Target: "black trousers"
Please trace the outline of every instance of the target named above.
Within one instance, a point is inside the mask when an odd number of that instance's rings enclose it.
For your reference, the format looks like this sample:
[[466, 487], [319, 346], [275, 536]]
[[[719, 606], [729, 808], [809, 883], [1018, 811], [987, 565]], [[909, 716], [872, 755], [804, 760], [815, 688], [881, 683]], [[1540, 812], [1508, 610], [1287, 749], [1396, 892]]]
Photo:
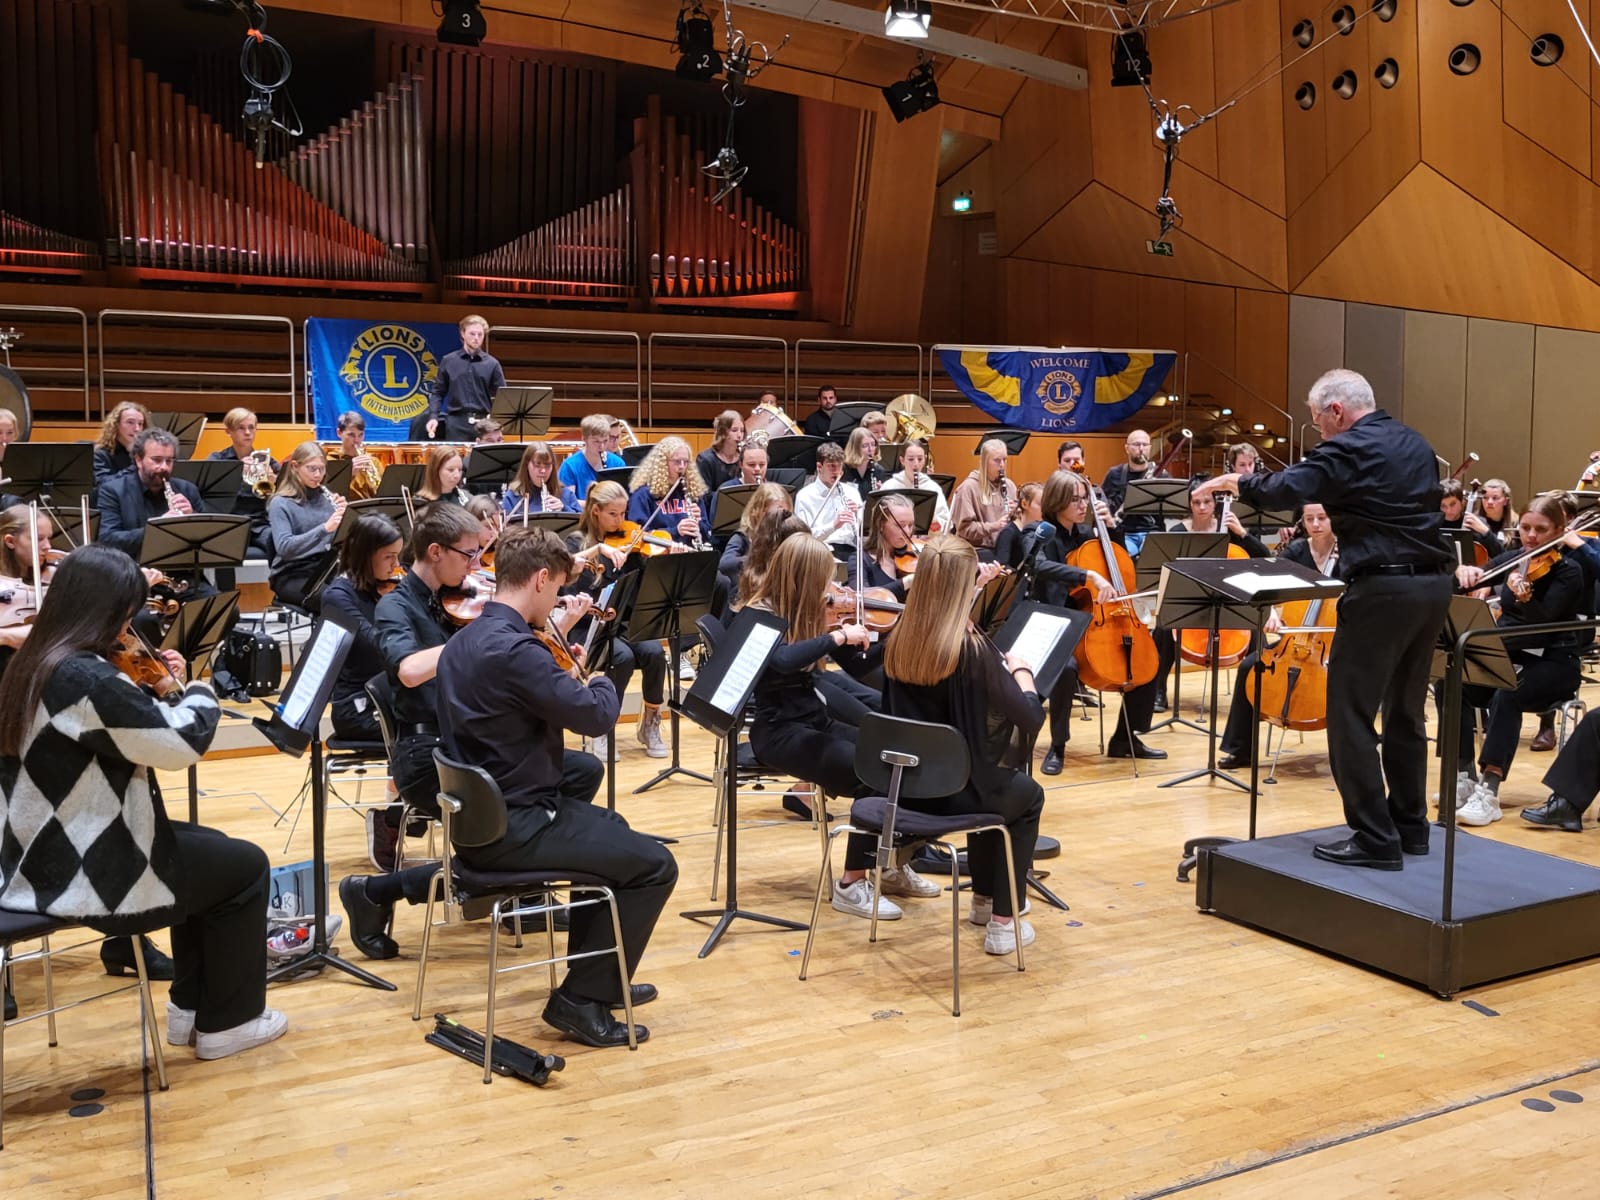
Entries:
[[1570, 736], [1543, 777], [1545, 785], [1580, 811], [1586, 810], [1600, 790], [1600, 709], [1587, 714]]
[[1255, 721], [1253, 671], [1260, 657], [1258, 653], [1251, 653], [1241, 660], [1236, 672], [1232, 699], [1219, 745], [1222, 755], [1249, 758], [1253, 744]]
[[666, 656], [661, 642], [652, 639], [631, 644], [619, 638], [612, 642], [611, 661], [605, 672], [620, 696], [626, 691], [628, 684], [636, 670], [640, 673], [642, 695], [645, 703], [660, 706], [665, 698]]
[[[169, 997], [174, 1006], [196, 1012], [196, 1030], [205, 1033], [225, 1031], [255, 1019], [264, 1011], [267, 968], [265, 942], [270, 861], [255, 844], [230, 837], [218, 830], [184, 822], [172, 822], [178, 862], [186, 887], [182, 917], [171, 924], [171, 935], [175, 974]], [[126, 920], [85, 922], [99, 931], [122, 935], [133, 931]]]
[[[769, 722], [758, 720], [751, 727], [750, 744], [759, 762], [770, 769], [816, 784], [832, 795], [855, 798], [864, 789], [855, 774], [854, 764], [858, 731], [855, 727], [822, 715], [813, 718]], [[876, 839], [870, 834], [849, 834], [843, 868], [847, 871], [867, 870], [875, 859]]]
[[[1358, 845], [1371, 854], [1399, 859], [1402, 840], [1420, 842], [1427, 838], [1427, 776], [1429, 760], [1425, 728], [1425, 709], [1432, 656], [1453, 589], [1453, 577], [1442, 574], [1423, 576], [1366, 575], [1353, 580], [1340, 600], [1338, 625], [1331, 647], [1328, 676], [1328, 740], [1331, 771], [1343, 802], [1345, 817]], [[1384, 730], [1380, 753], [1374, 719], [1381, 711]]]
[[1514, 654], [1519, 684], [1514, 690], [1467, 686], [1462, 691], [1458, 761], [1463, 764], [1471, 763], [1475, 729], [1474, 713], [1477, 708], [1487, 707], [1488, 717], [1479, 760], [1480, 766], [1501, 768], [1502, 775], [1509, 773], [1520, 738], [1522, 715], [1529, 712], [1539, 712], [1573, 698], [1581, 682], [1581, 673], [1577, 660], [1570, 657], [1552, 658]]
[[[553, 820], [546, 820], [544, 809], [520, 806], [509, 810], [506, 836], [490, 846], [461, 851], [462, 857], [479, 870], [569, 870], [605, 879], [615, 891], [627, 973], [631, 979], [678, 877], [677, 865], [670, 851], [654, 838], [634, 832], [619, 814], [591, 805], [604, 772], [596, 758], [567, 753]], [[571, 963], [562, 989], [574, 998], [609, 1004], [623, 1000], [613, 960], [606, 956]], [[572, 954], [613, 949], [616, 944], [608, 911], [602, 906], [587, 906], [571, 910], [568, 949]]]
[[[935, 815], [977, 812], [991, 813], [1006, 827], [1011, 837], [1012, 865], [1016, 876], [1019, 902], [1025, 900], [1027, 872], [1032, 868], [1045, 792], [1036, 780], [1019, 771], [1011, 771], [996, 785], [979, 788], [972, 785], [952, 797], [933, 799], [903, 799], [903, 807]], [[1007, 877], [1004, 839], [996, 832], [968, 836], [968, 862], [974, 895], [992, 897], [994, 913], [1000, 916], [1013, 916]]]
[[1166, 695], [1169, 679], [1177, 658], [1177, 636], [1171, 629], [1157, 628], [1151, 632], [1158, 651], [1158, 669], [1154, 684], [1159, 694]]
[[477, 442], [478, 436], [475, 422], [487, 416], [486, 412], [452, 410], [444, 414], [440, 423], [439, 436], [434, 440], [440, 440], [465, 444], [469, 446]]
[[[437, 795], [439, 790], [439, 782], [432, 751], [441, 744], [437, 735], [411, 733], [397, 737], [390, 762], [391, 774], [400, 795], [408, 804], [434, 816], [438, 815]], [[391, 825], [398, 825], [399, 808], [396, 804], [389, 814]]]
[[333, 700], [329, 709], [334, 735], [340, 739], [371, 741], [381, 741], [381, 733], [376, 712], [369, 697], [364, 692]]
[[827, 708], [829, 716], [852, 727], [858, 727], [866, 713], [881, 711], [882, 699], [879, 691], [862, 683], [843, 671], [819, 670], [813, 672], [815, 685]]

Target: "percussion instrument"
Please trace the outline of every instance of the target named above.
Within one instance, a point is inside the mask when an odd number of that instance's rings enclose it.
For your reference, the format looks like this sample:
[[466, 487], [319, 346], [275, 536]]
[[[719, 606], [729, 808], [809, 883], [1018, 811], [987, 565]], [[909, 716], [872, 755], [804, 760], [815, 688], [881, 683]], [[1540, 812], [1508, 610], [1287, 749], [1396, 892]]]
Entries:
[[803, 431], [798, 424], [788, 417], [781, 408], [768, 404], [762, 404], [757, 406], [745, 420], [746, 438], [750, 437], [757, 433], [763, 433], [769, 438], [781, 436], [801, 436]]

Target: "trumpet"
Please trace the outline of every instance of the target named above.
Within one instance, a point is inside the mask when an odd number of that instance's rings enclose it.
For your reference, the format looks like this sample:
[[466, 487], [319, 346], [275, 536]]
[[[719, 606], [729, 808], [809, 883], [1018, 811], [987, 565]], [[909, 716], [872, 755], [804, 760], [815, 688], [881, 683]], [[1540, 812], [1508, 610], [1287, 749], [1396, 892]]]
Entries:
[[245, 459], [243, 465], [243, 482], [258, 498], [269, 499], [276, 490], [276, 475], [271, 466], [270, 453], [265, 450], [253, 450]]
[[[377, 496], [381, 478], [381, 470], [376, 461], [366, 452], [364, 442], [357, 445], [352, 460], [352, 478], [350, 488], [351, 493], [359, 493], [355, 498], [368, 499]], [[366, 458], [366, 466], [356, 471], [355, 460]]]

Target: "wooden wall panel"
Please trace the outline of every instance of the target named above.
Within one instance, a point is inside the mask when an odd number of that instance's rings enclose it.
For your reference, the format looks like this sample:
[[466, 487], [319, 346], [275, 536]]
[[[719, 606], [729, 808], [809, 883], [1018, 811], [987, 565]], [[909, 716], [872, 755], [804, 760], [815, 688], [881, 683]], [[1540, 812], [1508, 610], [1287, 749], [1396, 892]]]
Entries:
[[1594, 382], [1600, 375], [1600, 335], [1561, 329], [1541, 328], [1536, 331], [1531, 420], [1535, 435], [1529, 458], [1530, 477], [1537, 489], [1573, 486], [1587, 464], [1587, 451], [1600, 446], [1600, 405], [1593, 404]]
[[1042, 345], [1050, 342], [1049, 304], [1051, 267], [1047, 264], [1013, 259], [1002, 260], [1001, 280], [1004, 293], [1003, 306], [1004, 320], [992, 344]]
[[[1380, 90], [1372, 76], [1371, 57], [1368, 50], [1368, 28], [1375, 22], [1364, 20], [1356, 23], [1349, 33], [1336, 36], [1322, 49], [1322, 60], [1325, 69], [1317, 109], [1321, 110], [1325, 119], [1329, 168], [1332, 172], [1353, 148], [1372, 131], [1374, 94]], [[1349, 99], [1341, 98], [1333, 89], [1333, 79], [1348, 69], [1356, 76], [1357, 90]]]
[[899, 124], [884, 116], [873, 121], [869, 171], [863, 195], [865, 210], [855, 276], [855, 292], [849, 317], [855, 337], [913, 341], [918, 334], [926, 275], [928, 244], [936, 194], [940, 122], [929, 116]]
[[[1147, 43], [1154, 68], [1151, 84], [1154, 94], [1171, 102], [1190, 106], [1195, 114], [1211, 112], [1218, 100], [1212, 14], [1205, 13], [1168, 25], [1163, 25], [1147, 33]], [[1214, 178], [1219, 178], [1217, 135], [1222, 123], [1220, 119], [1183, 136], [1181, 157], [1192, 168]], [[1141, 88], [1121, 89], [1142, 100]], [[1145, 145], [1149, 144], [1150, 118], [1147, 111]]]
[[1057, 88], [1032, 80], [1026, 82], [1003, 120], [1001, 137], [991, 155], [1000, 253], [1008, 255], [1068, 202], [1093, 176], [1093, 157], [1089, 126], [1089, 101], [1086, 93]]
[[[1298, 4], [1291, 1], [1283, 5], [1281, 24], [1285, 63], [1280, 85], [1283, 128], [1285, 201], [1287, 213], [1293, 213], [1307, 200], [1326, 177], [1330, 164], [1327, 147], [1326, 107], [1329, 103], [1329, 81], [1334, 73], [1326, 68], [1325, 47], [1313, 44], [1313, 48], [1302, 50], [1291, 40], [1293, 27], [1302, 19], [1315, 19], [1319, 15], [1307, 4]], [[1311, 110], [1301, 110], [1295, 100], [1295, 94], [1303, 83], [1311, 83], [1317, 97]], [[1326, 28], [1326, 16], [1322, 16], [1322, 26]]]
[[1239, 101], [1215, 126], [1219, 179], [1280, 217], [1286, 215], [1283, 158], [1286, 149], [1283, 116], [1276, 86], [1266, 76], [1263, 64], [1275, 69], [1282, 39], [1278, 29], [1278, 5], [1268, 2], [1228, 5], [1211, 11], [1213, 55], [1219, 100], [1260, 82], [1260, 86]]
[[[1269, 400], [1294, 413], [1297, 424], [1303, 415], [1300, 405], [1303, 398], [1287, 391], [1290, 338], [1290, 298], [1284, 294], [1242, 289], [1234, 290], [1235, 334], [1234, 376], [1249, 393]], [[1249, 403], [1247, 396], [1241, 399], [1241, 407]]]
[[806, 238], [807, 267], [814, 317], [836, 323], [843, 322], [846, 305], [846, 275], [855, 210], [858, 150], [868, 128], [868, 119], [860, 110], [804, 99], [798, 102], [799, 178], [803, 202], [798, 206], [799, 228]]
[[[1562, 0], [1519, 0], [1507, 4], [1501, 32], [1505, 50], [1503, 87], [1505, 124], [1535, 142], [1585, 177], [1591, 172], [1589, 79], [1585, 49]], [[1556, 32], [1571, 46], [1555, 67], [1539, 67], [1531, 61], [1529, 34], [1537, 35], [1543, 32]]]
[[1405, 321], [1404, 420], [1429, 440], [1437, 454], [1457, 464], [1464, 453], [1464, 421], [1466, 405], [1468, 332], [1466, 318], [1425, 312], [1408, 312]]
[[1529, 495], [1532, 432], [1535, 331], [1532, 325], [1474, 319], [1467, 322], [1466, 403], [1462, 433], [1465, 450], [1475, 450], [1483, 457], [1473, 473], [1481, 478], [1500, 477], [1506, 479], [1518, 499]]
[[1345, 306], [1345, 343], [1343, 365], [1364, 375], [1372, 385], [1380, 404], [1398, 417], [1403, 409], [1405, 314], [1403, 310], [1382, 306], [1351, 303]]
[[1288, 300], [1287, 395], [1293, 402], [1285, 405], [1299, 417], [1302, 413], [1293, 406], [1303, 404], [1312, 383], [1325, 371], [1344, 364], [1346, 306], [1343, 302], [1291, 295]]
[[[1218, 406], [1242, 409], [1236, 362], [1238, 317], [1236, 297], [1241, 294], [1241, 289], [1190, 283], [1184, 286], [1184, 346], [1188, 372], [1183, 376], [1192, 402], [1202, 393], [1212, 396]], [[1276, 395], [1266, 397], [1278, 403]]]

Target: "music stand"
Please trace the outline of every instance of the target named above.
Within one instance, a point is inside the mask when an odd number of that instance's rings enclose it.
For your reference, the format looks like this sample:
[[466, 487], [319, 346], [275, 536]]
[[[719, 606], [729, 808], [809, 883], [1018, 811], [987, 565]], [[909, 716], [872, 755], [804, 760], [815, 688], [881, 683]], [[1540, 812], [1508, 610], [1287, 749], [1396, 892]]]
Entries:
[[378, 498], [398, 498], [402, 496], [402, 490], [408, 490], [414, 498], [425, 480], [426, 464], [410, 463], [396, 463], [383, 469], [377, 494]]
[[900, 486], [889, 486], [876, 489], [868, 493], [864, 501], [864, 530], [876, 529], [877, 509], [888, 497], [903, 496], [913, 504], [913, 532], [920, 536], [926, 536], [930, 530], [939, 498], [932, 492]]
[[326, 468], [322, 486], [329, 491], [349, 499], [349, 491], [352, 478], [352, 459], [341, 456], [325, 458]]
[[1007, 619], [1018, 596], [1022, 592], [1023, 575], [1022, 571], [1006, 571], [995, 576], [980, 588], [974, 598], [969, 614], [970, 619], [977, 628], [991, 637]]
[[650, 780], [632, 791], [641, 794], [678, 773], [711, 784], [711, 778], [680, 766], [680, 717], [681, 682], [675, 663], [685, 628], [693, 630], [696, 622], [711, 611], [719, 556], [714, 550], [679, 554], [660, 554], [645, 559], [636, 599], [620, 636], [630, 643], [668, 639], [672, 658], [667, 666], [671, 687], [671, 763]]
[[515, 478], [525, 447], [519, 444], [505, 442], [475, 445], [467, 459], [463, 483], [473, 493], [498, 492], [507, 487]]
[[507, 525], [524, 525], [535, 526], [546, 529], [564, 540], [577, 529], [580, 519], [580, 514], [563, 511], [557, 512], [548, 512], [536, 511], [525, 514], [519, 511], [515, 511], [506, 517]]
[[1129, 480], [1122, 507], [1122, 519], [1137, 516], [1151, 517], [1157, 521], [1157, 531], [1164, 530], [1168, 521], [1187, 518], [1191, 515], [1188, 500], [1190, 485], [1188, 480], [1153, 478]]
[[828, 439], [799, 435], [787, 435], [770, 439], [767, 444], [769, 472], [781, 468], [798, 469], [810, 474], [816, 471], [816, 451]]
[[613, 482], [618, 484], [626, 491], [631, 492], [631, 480], [636, 469], [632, 467], [602, 469], [596, 472], [596, 482]]
[[796, 931], [808, 929], [807, 924], [740, 909], [737, 894], [737, 777], [738, 737], [743, 724], [743, 712], [760, 677], [787, 629], [787, 622], [775, 614], [748, 607], [742, 610], [718, 641], [717, 648], [700, 670], [681, 706], [687, 717], [724, 740], [723, 811], [726, 828], [726, 887], [722, 908], [685, 911], [679, 915], [691, 920], [718, 919], [698, 957], [708, 957], [734, 920], [739, 918]]
[[881, 404], [864, 401], [838, 402], [830, 412], [829, 439], [842, 445], [848, 441], [849, 436], [869, 413], [884, 411]]
[[1568, 493], [1576, 505], [1580, 515], [1584, 512], [1600, 504], [1600, 490], [1579, 489]]
[[490, 416], [501, 425], [504, 437], [509, 441], [537, 440], [548, 433], [552, 417], [554, 390], [547, 386], [506, 386], [499, 389], [493, 397]]
[[69, 508], [62, 511], [51, 512], [54, 529], [50, 544], [53, 548], [68, 551], [80, 545], [95, 541], [98, 536], [102, 514], [97, 510], [88, 511], [89, 529], [87, 539], [83, 534], [83, 514], [79, 508]]
[[[1180, 558], [1224, 558], [1230, 541], [1227, 532], [1196, 533], [1180, 531], [1154, 531], [1147, 534], [1136, 562], [1136, 590], [1143, 591], [1158, 587], [1162, 577], [1162, 569], [1167, 563]], [[1210, 731], [1199, 723], [1182, 716], [1181, 701], [1182, 672], [1178, 647], [1174, 646], [1174, 691], [1168, 717], [1152, 725], [1149, 732], [1155, 732], [1179, 723], [1203, 734]]]
[[178, 459], [191, 459], [207, 424], [207, 418], [203, 413], [183, 412], [150, 412], [148, 416], [148, 427], [167, 430], [179, 440]]
[[[209, 658], [232, 627], [237, 616], [239, 600], [237, 591], [228, 591], [181, 602], [177, 613], [163, 636], [158, 649], [177, 651], [184, 659], [190, 679], [198, 678], [197, 664]], [[191, 764], [187, 769], [189, 821], [198, 825], [198, 764]]]
[[[1452, 595], [1430, 668], [1430, 681], [1440, 681], [1446, 677], [1455, 648], [1465, 633], [1499, 628], [1487, 601], [1470, 595]], [[1502, 639], [1479, 638], [1463, 643], [1462, 671], [1464, 684], [1500, 690], [1517, 688], [1518, 682], [1515, 669]]]
[[887, 442], [878, 444], [878, 459], [880, 467], [892, 474], [900, 470], [903, 451], [908, 443], [902, 442]]
[[974, 451], [974, 457], [981, 453], [982, 443], [989, 440], [998, 440], [1005, 445], [1009, 455], [1016, 455], [1021, 453], [1030, 439], [1031, 431], [1007, 428], [996, 428], [984, 431], [980, 436]]
[[1245, 501], [1239, 500], [1233, 504], [1232, 511], [1247, 531], [1259, 536], [1265, 531], [1291, 527], [1296, 523], [1294, 511], [1259, 509]]
[[93, 474], [93, 444], [87, 443], [18, 442], [7, 448], [4, 468], [11, 481], [5, 487], [24, 503], [35, 500], [64, 509], [77, 506], [81, 498], [89, 497], [92, 503], [95, 489]]
[[236, 568], [242, 565], [248, 548], [250, 519], [243, 515], [207, 513], [153, 518], [146, 524], [138, 558], [140, 565], [171, 575], [185, 573], [198, 577], [202, 570], [216, 568]]
[[319, 620], [276, 705], [268, 705], [272, 712], [271, 719], [253, 718], [252, 724], [277, 750], [298, 759], [310, 747], [313, 820], [314, 935], [312, 949], [267, 974], [269, 983], [304, 972], [310, 966], [330, 965], [373, 987], [394, 992], [397, 986], [346, 961], [329, 947], [326, 924], [328, 898], [326, 848], [326, 787], [320, 724], [340, 671], [354, 644], [357, 632], [332, 611]]
[[715, 498], [712, 508], [711, 533], [713, 538], [727, 541], [739, 528], [751, 497], [761, 485], [736, 484], [718, 489], [710, 494]]
[[631, 468], [639, 465], [655, 447], [655, 443], [642, 443], [632, 446], [622, 447], [619, 452], [625, 465]]
[[335, 547], [341, 546], [348, 537], [355, 522], [362, 514], [387, 516], [396, 524], [405, 539], [409, 541], [411, 522], [403, 497], [382, 496], [348, 502], [331, 544]]
[[174, 464], [174, 476], [192, 483], [199, 492], [205, 509], [211, 513], [225, 514], [231, 512], [242, 485], [243, 462], [236, 458], [222, 460], [181, 459]]

